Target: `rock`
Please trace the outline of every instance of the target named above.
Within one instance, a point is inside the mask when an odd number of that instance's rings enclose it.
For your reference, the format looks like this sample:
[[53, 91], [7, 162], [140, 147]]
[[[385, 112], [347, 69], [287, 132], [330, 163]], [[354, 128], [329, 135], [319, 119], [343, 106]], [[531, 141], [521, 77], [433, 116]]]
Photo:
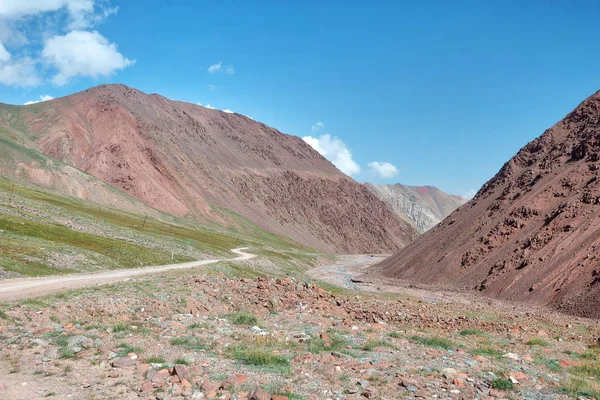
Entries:
[[203, 393], [201, 391], [197, 390], [193, 390], [191, 395], [190, 400], [200, 400], [205, 398]]
[[362, 391], [361, 396], [370, 399], [375, 398], [376, 394], [377, 396], [377, 391], [375, 388], [371, 387], [369, 387]]
[[192, 380], [191, 379], [191, 375], [188, 369], [185, 365], [181, 364], [176, 364], [173, 368], [173, 375], [176, 375], [181, 380], [185, 379], [188, 381]]
[[268, 302], [268, 309], [271, 311], [278, 311], [281, 302], [279, 298], [280, 297], [274, 297], [270, 298]]
[[271, 398], [271, 400], [288, 400], [288, 397], [287, 396], [277, 395], [273, 395]]
[[207, 380], [202, 383], [201, 388], [205, 393], [208, 393], [215, 392], [219, 389], [220, 385]]
[[271, 395], [263, 389], [261, 388], [256, 388], [249, 394], [248, 399], [249, 400], [271, 400]]
[[140, 389], [140, 392], [149, 392], [153, 390], [153, 387], [152, 382], [147, 380], [148, 381], [144, 381]]
[[505, 394], [503, 391], [492, 389], [489, 393], [490, 396], [496, 398], [504, 398]]
[[49, 344], [49, 342], [45, 340], [37, 338], [38, 339], [34, 339], [30, 340], [30, 342], [39, 346], [44, 347], [48, 346]]
[[67, 343], [67, 347], [72, 350], [76, 349], [77, 348], [87, 348], [85, 349], [92, 348], [94, 345], [94, 340], [85, 336], [80, 335], [76, 335], [76, 336], [69, 337]]
[[501, 357], [517, 361], [521, 358], [516, 354], [512, 353], [511, 353], [506, 353]]
[[113, 369], [114, 370], [109, 371], [108, 376], [108, 377], [112, 378], [116, 378], [119, 377], [119, 372]]
[[415, 379], [409, 378], [405, 378], [401, 380], [401, 385], [406, 388], [410, 386], [415, 386], [415, 387], [419, 385], [419, 382]]
[[124, 368], [132, 366], [136, 364], [136, 360], [126, 357], [120, 357], [112, 361], [112, 366], [115, 368]]
[[220, 388], [226, 390], [230, 390], [234, 388], [238, 387], [242, 385], [246, 382], [247, 378], [247, 375], [243, 374], [235, 374], [237, 375], [232, 375], [227, 378], [221, 383]]
[[52, 348], [48, 348], [44, 353], [44, 359], [50, 360], [58, 358], [59, 353], [59, 349], [56, 347], [50, 347]]

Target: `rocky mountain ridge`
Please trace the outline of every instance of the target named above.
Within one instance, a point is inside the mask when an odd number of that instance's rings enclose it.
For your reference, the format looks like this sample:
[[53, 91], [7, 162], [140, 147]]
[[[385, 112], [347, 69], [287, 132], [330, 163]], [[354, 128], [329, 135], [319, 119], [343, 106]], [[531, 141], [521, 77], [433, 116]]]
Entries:
[[446, 286], [456, 289], [476, 290], [491, 297], [548, 306], [581, 316], [600, 318], [600, 270], [598, 263], [600, 240], [600, 92], [597, 92], [542, 135], [525, 146], [505, 164], [495, 177], [488, 181], [471, 201], [454, 212], [440, 224], [398, 253], [377, 266], [374, 275]]
[[[234, 224], [227, 216], [227, 209], [240, 214], [267, 230], [329, 253], [389, 252], [397, 250], [418, 236], [414, 229], [394, 215], [392, 211], [366, 188], [345, 175], [298, 137], [285, 134], [242, 115], [213, 110], [189, 103], [173, 101], [159, 95], [149, 95], [123, 85], [103, 85], [62, 98], [27, 106], [0, 106], [0, 129], [6, 138], [89, 174], [156, 209], [176, 215], [223, 224]], [[20, 164], [18, 171], [0, 166], [0, 173], [10, 176], [17, 174], [22, 178], [43, 185], [55, 178], [47, 169], [44, 161], [34, 159], [30, 164]], [[76, 189], [70, 189], [70, 176], [63, 176], [62, 189], [85, 199], [112, 204], [110, 198], [92, 198], [94, 191], [79, 180]]]
[[441, 221], [453, 211], [467, 201], [459, 196], [451, 195], [444, 192], [433, 186], [410, 186], [399, 184], [379, 184], [365, 183], [365, 186], [378, 197], [392, 208], [397, 215], [414, 226], [419, 233], [423, 233], [430, 229]]

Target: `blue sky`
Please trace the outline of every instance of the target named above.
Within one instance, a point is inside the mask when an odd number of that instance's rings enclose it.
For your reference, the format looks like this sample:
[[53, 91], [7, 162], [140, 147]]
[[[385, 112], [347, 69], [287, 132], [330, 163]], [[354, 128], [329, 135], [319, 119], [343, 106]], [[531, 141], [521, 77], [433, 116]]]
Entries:
[[147, 92], [245, 114], [287, 133], [306, 138], [359, 181], [435, 185], [450, 193], [465, 194], [478, 188], [526, 143], [542, 133], [600, 87], [600, 56], [596, 35], [600, 7], [593, 2], [535, 1], [296, 1], [212, 1], [0, 0], [0, 101], [13, 104], [66, 95], [102, 83], [123, 83]]

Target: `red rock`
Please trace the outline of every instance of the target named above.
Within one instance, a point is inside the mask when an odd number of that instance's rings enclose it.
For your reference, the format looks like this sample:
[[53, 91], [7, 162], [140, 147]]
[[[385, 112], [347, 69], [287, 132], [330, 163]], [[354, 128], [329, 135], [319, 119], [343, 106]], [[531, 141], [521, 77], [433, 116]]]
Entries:
[[271, 400], [288, 400], [288, 397], [287, 396], [277, 395], [273, 395], [271, 398]]
[[489, 393], [491, 397], [500, 398], [504, 398], [505, 396], [505, 392], [499, 390], [493, 389], [491, 389]]
[[148, 381], [144, 381], [141, 387], [140, 392], [149, 392], [153, 390], [153, 386], [152, 382], [147, 380]]

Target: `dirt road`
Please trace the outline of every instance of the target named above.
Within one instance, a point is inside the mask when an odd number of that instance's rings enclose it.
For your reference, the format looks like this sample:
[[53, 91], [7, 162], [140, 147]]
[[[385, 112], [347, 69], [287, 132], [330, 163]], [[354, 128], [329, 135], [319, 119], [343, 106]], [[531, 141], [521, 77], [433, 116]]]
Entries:
[[111, 283], [124, 280], [135, 276], [158, 273], [173, 270], [192, 268], [217, 263], [220, 261], [241, 261], [250, 259], [255, 257], [256, 255], [244, 252], [248, 248], [238, 248], [230, 251], [238, 255], [238, 257], [223, 260], [219, 259], [206, 260], [175, 264], [171, 264], [160, 266], [131, 269], [114, 270], [97, 273], [75, 275], [57, 276], [38, 278], [22, 278], [0, 281], [0, 301], [10, 301], [22, 299], [35, 296], [45, 295], [56, 292], [69, 289], [74, 289]]

